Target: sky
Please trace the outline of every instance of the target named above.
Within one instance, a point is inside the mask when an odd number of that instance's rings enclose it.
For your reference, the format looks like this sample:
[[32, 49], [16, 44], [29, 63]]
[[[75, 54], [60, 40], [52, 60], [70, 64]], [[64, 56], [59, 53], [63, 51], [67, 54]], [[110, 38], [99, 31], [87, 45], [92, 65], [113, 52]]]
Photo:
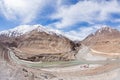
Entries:
[[39, 24], [49, 28], [51, 28], [59, 31], [65, 33], [65, 35], [69, 37], [69, 38], [73, 38], [75, 40], [81, 40], [85, 38], [86, 36], [95, 31], [103, 26], [108, 26], [119, 29], [120, 31], [120, 0], [0, 0], [0, 31], [13, 28], [17, 26], [24, 25], [34, 25]]

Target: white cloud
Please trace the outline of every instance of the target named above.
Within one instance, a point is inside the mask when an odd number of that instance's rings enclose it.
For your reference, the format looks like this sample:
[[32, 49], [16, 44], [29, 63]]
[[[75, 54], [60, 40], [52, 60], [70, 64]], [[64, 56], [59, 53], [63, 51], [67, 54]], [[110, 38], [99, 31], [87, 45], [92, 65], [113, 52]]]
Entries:
[[69, 6], [65, 6], [63, 5], [58, 8], [58, 12], [52, 15], [51, 18], [54, 19], [60, 19], [62, 20], [53, 24], [58, 28], [63, 28], [71, 26], [77, 23], [83, 22], [87, 22], [91, 24], [94, 24], [94, 21], [103, 21], [108, 20], [110, 19], [109, 14], [112, 13], [120, 13], [120, 6], [117, 1], [118, 0], [104, 1], [98, 2], [94, 0], [92, 1], [93, 0], [90, 0], [86, 1], [80, 1], [76, 4]]
[[66, 32], [58, 29], [53, 28], [50, 26], [46, 26], [48, 29], [59, 34], [61, 34], [72, 40], [82, 40], [90, 34], [95, 32], [97, 30], [104, 26], [105, 25], [94, 25], [96, 26], [92, 26], [86, 27], [84, 26], [79, 28], [76, 30], [74, 30], [74, 29]]
[[49, 4], [52, 0], [46, 0], [48, 1], [42, 0], [0, 0], [0, 13], [4, 15], [4, 17], [5, 17], [9, 20], [18, 20], [22, 23], [28, 23], [32, 21], [36, 18], [37, 14], [40, 13], [40, 12], [44, 6]]
[[[101, 21], [110, 20], [114, 22], [120, 22], [120, 19], [112, 20], [111, 19], [109, 16], [110, 13], [120, 13], [120, 4], [118, 4], [117, 0], [112, 0], [108, 2], [104, 0], [100, 1], [102, 2], [97, 2], [97, 0], [91, 0], [79, 1], [78, 3], [71, 5], [67, 5], [61, 4], [65, 1], [61, 0], [56, 0], [53, 3], [53, 0], [0, 0], [0, 16], [1, 14], [9, 20], [18, 20], [22, 23], [28, 23], [32, 22], [43, 9], [45, 6], [50, 5], [56, 5], [54, 6], [58, 11], [51, 16], [51, 19], [60, 19], [62, 20], [55, 23], [47, 25], [47, 27], [51, 27], [51, 28], [55, 26], [57, 28], [63, 28], [67, 27], [72, 26], [75, 24], [83, 22], [87, 22], [91, 24], [94, 24], [94, 21]], [[84, 26], [79, 28], [78, 30], [74, 30], [74, 29], [68, 32], [61, 32], [63, 31], [53, 29], [53, 31], [57, 32], [58, 33], [63, 34], [69, 38], [73, 40], [81, 40], [85, 38], [86, 36], [95, 31], [101, 27], [100, 25], [96, 25], [94, 26], [84, 27]], [[57, 4], [54, 4], [55, 2], [56, 1]], [[41, 14], [40, 16], [42, 16]]]
[[69, 39], [74, 40], [82, 40], [86, 38], [89, 34], [94, 33], [94, 32], [102, 27], [105, 27], [107, 25], [93, 25], [95, 26], [84, 27], [84, 26], [79, 28], [78, 30], [72, 30], [68, 32], [65, 32], [65, 37], [66, 35]]

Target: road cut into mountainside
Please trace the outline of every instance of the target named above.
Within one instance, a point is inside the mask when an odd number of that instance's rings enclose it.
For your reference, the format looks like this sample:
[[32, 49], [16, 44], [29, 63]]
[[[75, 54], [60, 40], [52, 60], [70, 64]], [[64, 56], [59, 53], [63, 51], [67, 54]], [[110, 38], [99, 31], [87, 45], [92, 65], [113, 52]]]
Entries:
[[93, 49], [91, 49], [92, 52], [98, 54], [98, 55], [102, 55], [115, 56], [120, 56], [120, 53], [110, 53], [110, 54], [106, 52], [97, 51]]

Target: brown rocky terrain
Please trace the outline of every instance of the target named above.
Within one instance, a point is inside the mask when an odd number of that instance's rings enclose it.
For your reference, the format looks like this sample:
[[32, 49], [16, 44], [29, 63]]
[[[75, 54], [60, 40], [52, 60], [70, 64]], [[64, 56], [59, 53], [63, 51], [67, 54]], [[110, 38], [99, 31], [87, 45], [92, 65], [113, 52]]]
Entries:
[[67, 61], [65, 60], [70, 60], [74, 59], [74, 56], [77, 51], [77, 47], [78, 48], [80, 44], [75, 43], [67, 38], [61, 35], [55, 34], [57, 33], [51, 32], [41, 31], [40, 28], [42, 27], [37, 27], [37, 28], [33, 30], [22, 35], [17, 36], [13, 36], [16, 35], [14, 32], [12, 36], [9, 36], [5, 34], [0, 35], [0, 41], [6, 45], [12, 48], [16, 54], [16, 56], [17, 56], [21, 59], [23, 59], [33, 61], [56, 61], [63, 60]]
[[115, 29], [108, 27], [104, 27], [98, 30], [93, 34], [91, 34], [82, 41], [82, 43], [88, 46], [97, 51], [98, 51], [110, 54], [116, 53], [120, 53], [120, 31], [119, 31], [116, 29]]
[[[93, 64], [89, 63], [89, 64], [85, 62], [85, 64], [80, 64], [67, 67], [60, 67], [56, 68], [56, 67], [51, 68], [35, 67], [35, 64], [38, 63], [33, 61], [43, 61], [43, 65], [44, 63], [44, 61], [63, 61], [70, 60], [74, 59], [74, 56], [77, 52], [80, 45], [76, 42], [74, 42], [61, 35], [58, 35], [54, 33], [50, 34], [45, 32], [41, 32], [36, 30], [33, 30], [29, 32], [19, 36], [12, 36], [2, 35], [0, 39], [0, 80], [119, 80], [120, 76], [119, 78], [120, 69], [117, 69], [120, 67], [119, 60], [119, 59], [115, 61], [106, 61], [108, 60], [102, 61], [106, 63], [102, 64], [99, 61]], [[104, 42], [104, 39], [106, 41], [110, 40], [108, 41], [115, 42], [113, 41], [119, 42], [119, 36], [117, 35], [112, 37], [107, 36], [109, 37], [106, 40], [105, 37], [100, 36], [103, 40], [99, 40], [95, 39], [97, 37], [90, 39], [95, 40], [88, 43], [89, 39], [85, 42], [84, 40], [84, 44], [98, 51], [95, 46], [101, 45], [100, 47], [101, 50], [98, 50], [100, 51], [103, 50], [101, 47], [103, 44], [104, 46], [109, 44], [105, 44], [110, 42]], [[15, 54], [21, 61], [20, 61], [14, 57], [13, 56], [10, 52], [12, 50]], [[82, 53], [90, 53], [85, 49], [80, 52]], [[20, 59], [30, 60], [29, 61], [25, 61]], [[28, 66], [31, 64], [32, 62], [32, 66]], [[108, 28], [104, 28], [107, 30], [108, 31]], [[101, 66], [96, 66], [96, 64], [99, 65]], [[116, 31], [114, 32], [117, 34], [120, 32], [116, 33]], [[63, 66], [64, 66], [62, 63], [60, 64]], [[111, 29], [109, 31], [112, 32]], [[38, 65], [42, 65], [42, 62], [41, 64]], [[118, 44], [117, 42], [116, 46]], [[26, 62], [26, 64], [23, 63]], [[54, 65], [54, 63], [51, 64]], [[10, 48], [11, 50], [8, 49]], [[87, 67], [85, 66], [88, 65]], [[93, 44], [94, 42], [94, 46]]]

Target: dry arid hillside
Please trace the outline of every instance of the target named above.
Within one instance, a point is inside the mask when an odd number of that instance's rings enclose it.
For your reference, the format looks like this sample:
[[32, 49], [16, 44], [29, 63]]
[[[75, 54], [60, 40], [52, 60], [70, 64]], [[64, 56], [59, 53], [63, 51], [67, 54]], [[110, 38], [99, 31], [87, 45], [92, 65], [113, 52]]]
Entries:
[[104, 27], [98, 30], [93, 34], [91, 34], [82, 41], [82, 43], [97, 51], [102, 52], [107, 54], [107, 52], [109, 56], [109, 54], [112, 55], [112, 54], [115, 55], [112, 53], [120, 53], [120, 31], [119, 31], [116, 29], [114, 29], [110, 27]]
[[[19, 31], [18, 33], [15, 31], [11, 32], [11, 35], [7, 34], [1, 34], [0, 37], [0, 41], [7, 46], [14, 50], [14, 51], [19, 58], [22, 59], [33, 61], [41, 61], [39, 60], [46, 61], [54, 61], [63, 60], [67, 61], [65, 60], [70, 60], [74, 59], [75, 52], [77, 52], [80, 45], [81, 44], [78, 44], [70, 40], [62, 35], [58, 34], [54, 33], [56, 32], [49, 31], [45, 29], [43, 29], [43, 28], [39, 26], [37, 27], [32, 30], [21, 35], [20, 35]], [[18, 34], [20, 36], [15, 36]], [[15, 32], [17, 33], [14, 33]]]
[[[119, 61], [119, 57], [115, 57], [113, 56], [119, 55], [119, 45], [118, 45], [120, 40], [119, 37], [120, 32], [118, 30], [107, 27], [105, 27], [99, 30], [94, 34], [90, 35], [84, 40], [79, 43], [79, 41], [74, 41], [70, 40], [64, 36], [41, 28], [40, 25], [32, 30], [27, 32], [23, 34], [16, 31], [15, 31], [8, 33], [2, 33], [0, 36], [0, 80], [103, 80], [118, 80], [120, 71], [118, 68], [120, 67]], [[107, 57], [102, 55], [112, 56], [112, 58]], [[95, 54], [100, 54], [98, 55]]]

